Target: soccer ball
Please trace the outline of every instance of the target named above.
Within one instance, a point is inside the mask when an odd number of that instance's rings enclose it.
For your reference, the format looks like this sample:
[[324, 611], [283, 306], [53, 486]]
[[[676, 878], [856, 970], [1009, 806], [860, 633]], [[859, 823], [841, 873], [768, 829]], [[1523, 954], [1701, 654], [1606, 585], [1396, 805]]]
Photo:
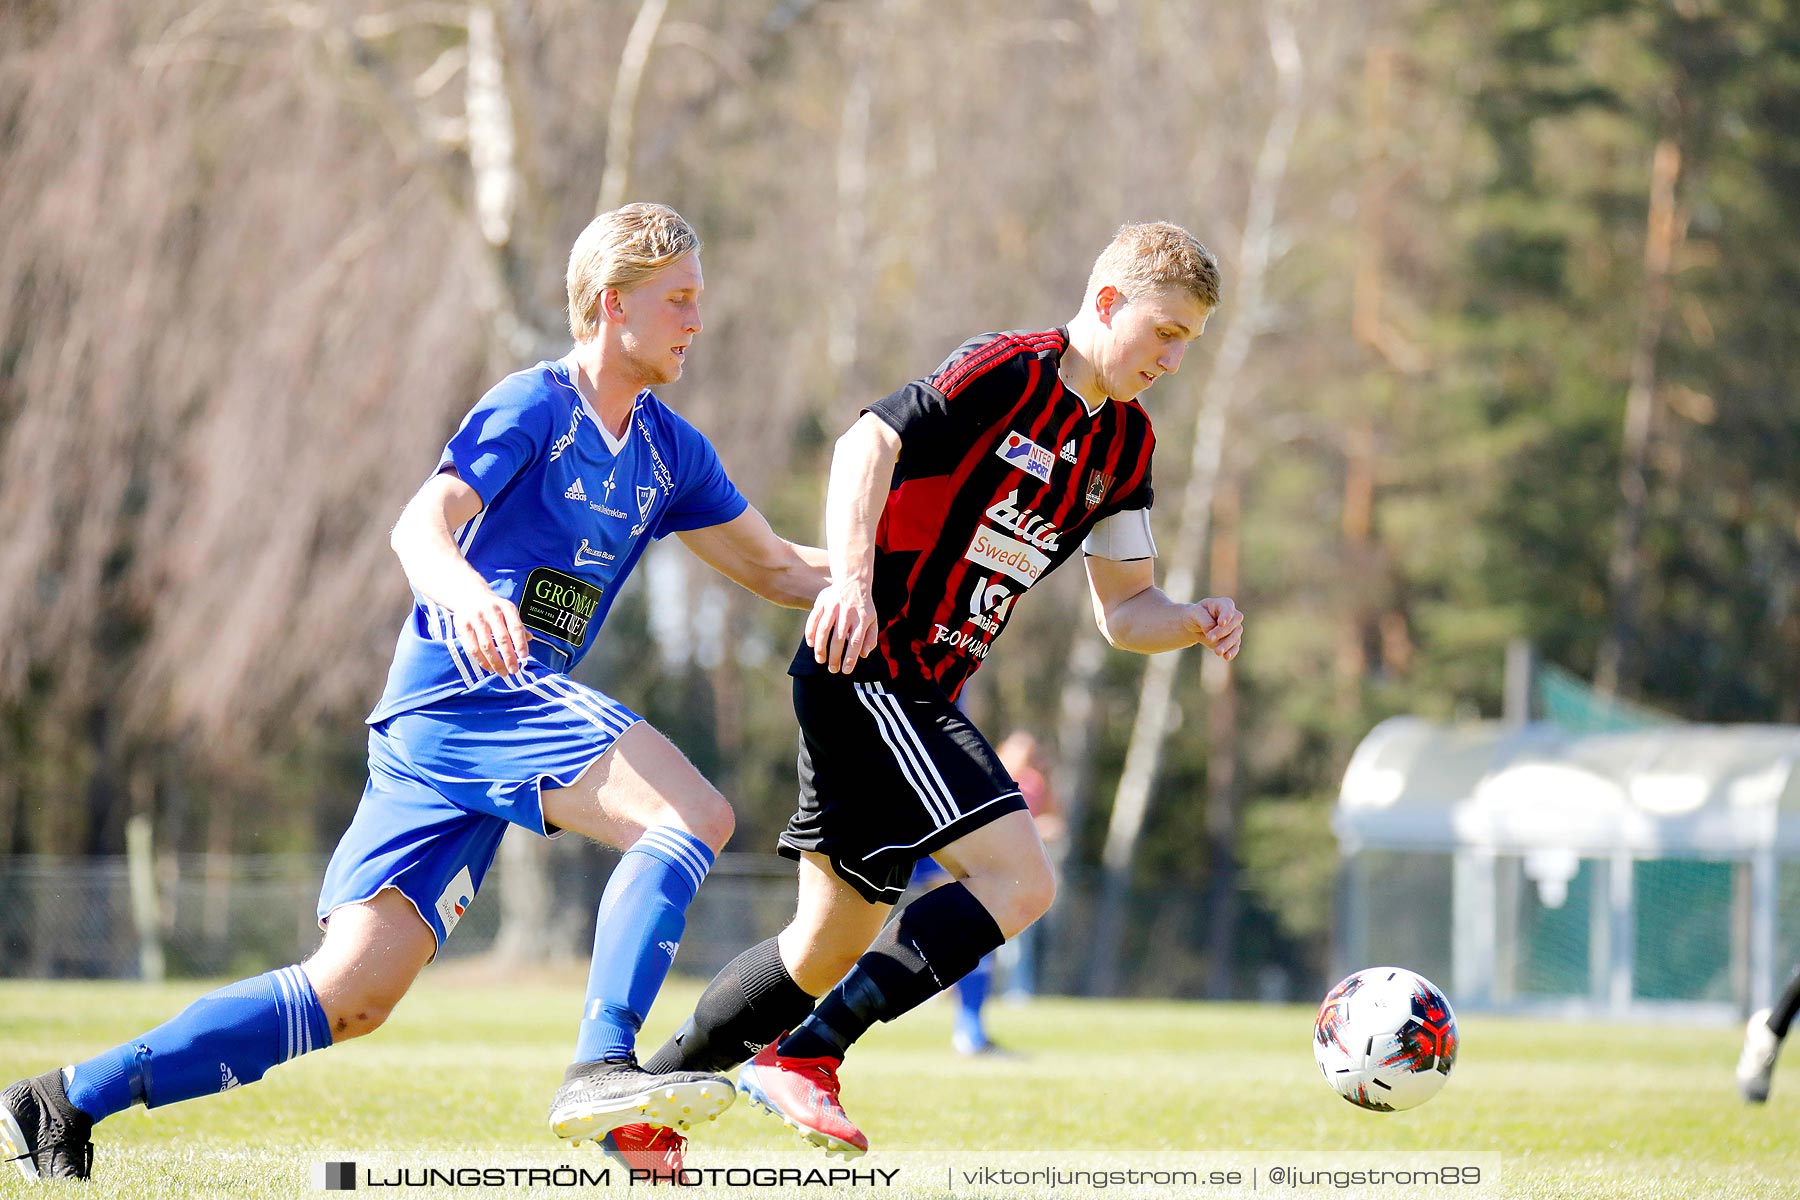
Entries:
[[1314, 1054], [1326, 1082], [1348, 1102], [1363, 1108], [1383, 1112], [1414, 1108], [1434, 1096], [1445, 1085], [1456, 1059], [1459, 1043], [1455, 1016], [1442, 992], [1426, 978], [1402, 967], [1379, 967], [1357, 971], [1328, 992], [1315, 1019]]

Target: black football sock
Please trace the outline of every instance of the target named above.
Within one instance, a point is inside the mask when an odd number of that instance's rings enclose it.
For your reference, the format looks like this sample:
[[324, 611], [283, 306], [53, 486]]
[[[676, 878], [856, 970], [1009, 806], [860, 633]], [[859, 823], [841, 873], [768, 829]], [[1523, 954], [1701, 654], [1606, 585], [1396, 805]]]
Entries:
[[881, 932], [845, 978], [821, 1001], [811, 1016], [781, 1043], [778, 1053], [790, 1057], [840, 1057], [876, 1021], [892, 1021], [958, 981], [1004, 941], [1000, 928], [982, 904], [959, 882], [933, 889], [904, 908]]
[[1767, 1022], [1770, 1029], [1780, 1038], [1785, 1039], [1792, 1021], [1800, 1009], [1800, 971], [1797, 971], [1774, 1007]]
[[776, 938], [771, 938], [741, 953], [714, 978], [698, 1000], [694, 1014], [643, 1066], [649, 1072], [694, 1071], [719, 1072], [751, 1058], [760, 1049], [803, 1021], [813, 1009], [814, 999], [794, 982], [781, 960]]

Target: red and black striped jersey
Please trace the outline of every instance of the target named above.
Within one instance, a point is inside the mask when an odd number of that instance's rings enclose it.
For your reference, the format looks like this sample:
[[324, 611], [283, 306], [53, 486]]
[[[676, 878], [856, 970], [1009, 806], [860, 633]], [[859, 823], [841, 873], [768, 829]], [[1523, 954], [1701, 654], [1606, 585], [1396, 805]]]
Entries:
[[[1106, 402], [1094, 413], [1057, 376], [1068, 343], [1066, 329], [1044, 331], [983, 334], [960, 346], [933, 374], [902, 388], [867, 408], [899, 433], [902, 444], [876, 536], [873, 594], [881, 626], [878, 645], [851, 676], [909, 687], [928, 683], [953, 700], [984, 659], [1020, 595], [1074, 554], [1095, 522], [1118, 512], [1151, 506], [1150, 468], [1154, 437], [1149, 418], [1136, 402]], [[803, 643], [791, 669], [795, 674], [824, 672]]]

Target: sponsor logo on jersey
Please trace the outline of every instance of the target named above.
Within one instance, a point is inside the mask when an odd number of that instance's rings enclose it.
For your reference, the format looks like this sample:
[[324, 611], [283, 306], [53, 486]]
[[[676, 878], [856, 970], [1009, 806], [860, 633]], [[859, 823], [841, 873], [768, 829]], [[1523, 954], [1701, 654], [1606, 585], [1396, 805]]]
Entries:
[[1071, 439], [1062, 446], [1059, 456], [1064, 462], [1074, 464], [1077, 460], [1075, 440]]
[[1089, 475], [1085, 496], [1086, 506], [1091, 509], [1098, 507], [1102, 502], [1113, 481], [1113, 475], [1093, 469]]
[[[610, 505], [610, 497], [616, 485], [613, 476], [611, 474], [602, 482], [603, 495], [601, 501], [597, 503], [590, 501], [588, 506], [591, 510], [616, 519], [629, 519], [628, 514]], [[611, 561], [611, 555], [606, 555], [607, 561]]]
[[452, 932], [464, 914], [474, 895], [474, 886], [469, 868], [465, 865], [446, 886], [434, 906], [443, 924], [446, 936]]
[[984, 659], [989, 649], [989, 642], [979, 634], [973, 634], [963, 630], [951, 630], [942, 624], [933, 624], [930, 644], [944, 643], [964, 652], [977, 659]]
[[986, 568], [1004, 573], [1029, 587], [1048, 569], [1050, 562], [1048, 556], [1030, 545], [983, 527], [977, 531], [963, 558]]
[[219, 1091], [224, 1092], [240, 1086], [240, 1082], [227, 1064], [220, 1062], [221, 1082]]
[[646, 422], [640, 414], [635, 417], [636, 423], [644, 438], [651, 455], [653, 472], [657, 483], [668, 494], [673, 494], [675, 482], [659, 453]]
[[1050, 451], [1017, 432], [1009, 431], [996, 450], [997, 456], [1017, 469], [1022, 470], [1043, 482], [1049, 481], [1056, 456]]
[[570, 423], [566, 432], [552, 443], [548, 461], [556, 461], [575, 441], [576, 433], [583, 416], [583, 407], [578, 403], [572, 411]]
[[586, 502], [588, 498], [584, 488], [582, 479], [578, 476], [564, 494], [565, 498], [582, 502]]
[[982, 630], [992, 637], [999, 633], [1017, 596], [1004, 582], [997, 582], [993, 576], [982, 575], [976, 578], [970, 598], [968, 623]]
[[615, 556], [608, 551], [591, 549], [588, 539], [584, 538], [577, 548], [574, 557], [574, 562], [576, 566], [603, 565], [615, 561]]
[[679, 941], [664, 940], [657, 943], [658, 948], [663, 951], [672, 959], [676, 956], [679, 946]]
[[1018, 534], [1021, 539], [1041, 550], [1051, 553], [1057, 551], [1060, 532], [1053, 523], [1035, 513], [1019, 508], [1019, 493], [1016, 488], [1005, 497], [986, 510], [985, 515], [1003, 528]]
[[601, 587], [553, 568], [541, 565], [529, 573], [519, 596], [520, 621], [528, 628], [555, 636], [578, 648], [584, 644], [587, 627], [597, 610], [604, 593]]

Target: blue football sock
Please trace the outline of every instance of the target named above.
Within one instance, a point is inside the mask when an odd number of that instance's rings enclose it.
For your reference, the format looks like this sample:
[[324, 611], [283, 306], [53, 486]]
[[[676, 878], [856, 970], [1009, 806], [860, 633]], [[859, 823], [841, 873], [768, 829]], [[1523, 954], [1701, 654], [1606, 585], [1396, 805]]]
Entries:
[[254, 1083], [276, 1064], [331, 1044], [330, 1024], [307, 977], [297, 965], [226, 986], [197, 1000], [175, 1018], [141, 1036], [65, 1071], [65, 1085], [69, 1101], [97, 1122], [138, 1102], [155, 1107]]
[[709, 846], [685, 831], [668, 825], [650, 829], [621, 857], [608, 882], [597, 913], [594, 950], [583, 1016], [574, 1061], [587, 1063], [634, 1053], [636, 1036], [668, 972], [685, 928], [685, 913], [715, 858]]
[[990, 953], [969, 973], [956, 983], [955, 988], [958, 1008], [955, 1020], [955, 1029], [959, 1037], [973, 1047], [980, 1048], [988, 1043], [982, 1015], [984, 1005], [990, 993], [994, 969], [993, 955]]

